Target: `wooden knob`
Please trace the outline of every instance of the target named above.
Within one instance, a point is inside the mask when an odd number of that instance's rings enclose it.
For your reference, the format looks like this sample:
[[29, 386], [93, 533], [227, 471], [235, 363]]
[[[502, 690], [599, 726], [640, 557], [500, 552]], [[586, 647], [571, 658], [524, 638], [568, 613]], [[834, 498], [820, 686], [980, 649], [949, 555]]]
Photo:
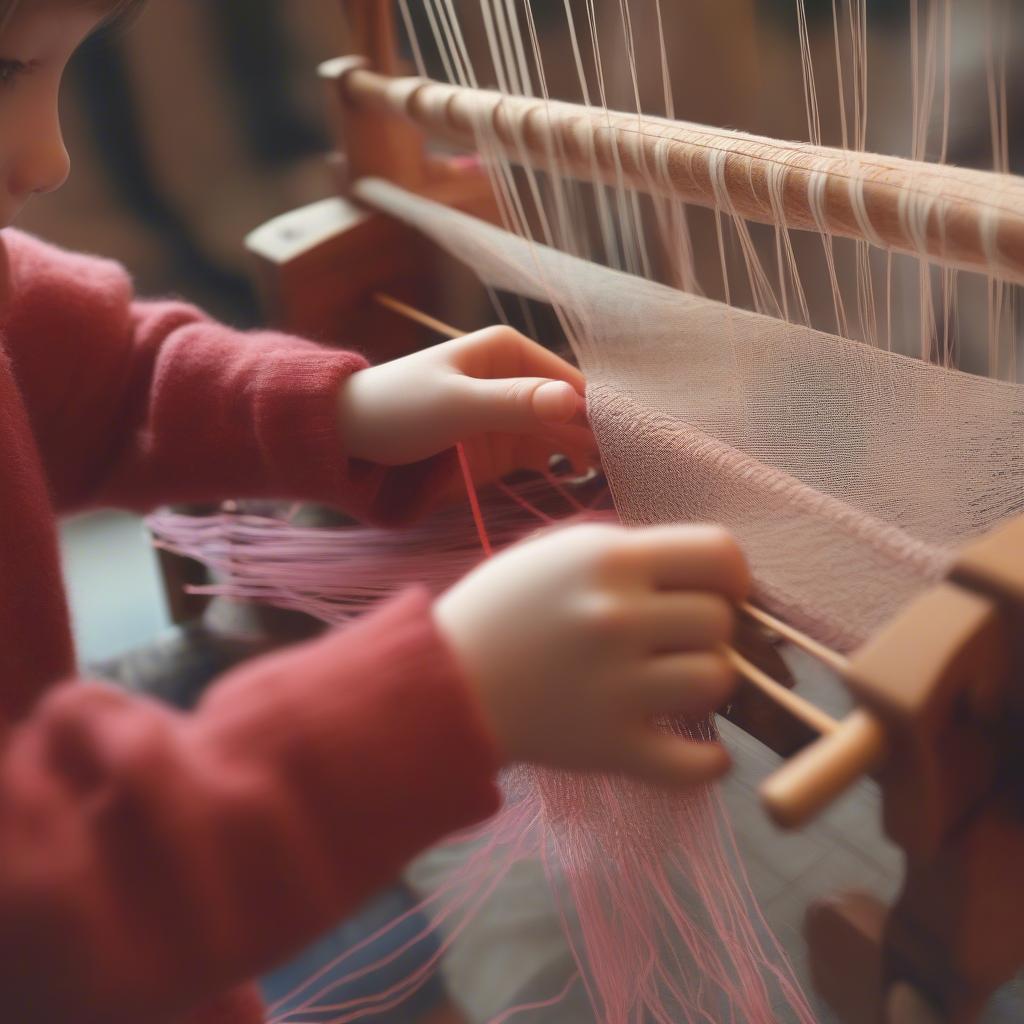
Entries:
[[943, 1024], [942, 1020], [931, 1005], [926, 1001], [922, 995], [905, 983], [898, 983], [889, 992], [885, 1005], [886, 1024]]
[[765, 807], [775, 822], [785, 828], [797, 828], [814, 818], [858, 779], [876, 769], [884, 758], [888, 743], [886, 732], [879, 720], [867, 711], [861, 709], [850, 713], [833, 731], [823, 736], [784, 764], [762, 784], [760, 792]]

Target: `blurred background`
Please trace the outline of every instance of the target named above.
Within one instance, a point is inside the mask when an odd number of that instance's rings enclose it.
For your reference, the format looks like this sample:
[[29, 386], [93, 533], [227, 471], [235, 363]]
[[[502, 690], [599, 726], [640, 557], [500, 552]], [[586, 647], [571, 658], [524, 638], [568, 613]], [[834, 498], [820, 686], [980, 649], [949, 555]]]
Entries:
[[257, 323], [258, 312], [246, 272], [242, 238], [249, 230], [274, 215], [332, 193], [321, 156], [328, 146], [316, 64], [343, 51], [343, 24], [338, 0], [216, 0], [153, 0], [132, 21], [111, 27], [92, 38], [74, 59], [64, 89], [64, 128], [73, 163], [72, 177], [62, 191], [28, 207], [20, 226], [72, 248], [109, 255], [129, 266], [143, 294], [178, 293], [198, 302], [215, 314], [240, 324]]

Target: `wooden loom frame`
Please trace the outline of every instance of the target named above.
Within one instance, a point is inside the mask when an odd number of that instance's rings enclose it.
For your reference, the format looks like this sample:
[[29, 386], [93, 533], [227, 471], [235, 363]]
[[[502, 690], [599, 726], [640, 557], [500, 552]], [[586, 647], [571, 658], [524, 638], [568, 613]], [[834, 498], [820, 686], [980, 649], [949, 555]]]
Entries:
[[[848, 660], [819, 650], [857, 698], [860, 707], [839, 723], [808, 713], [797, 698], [772, 702], [773, 714], [741, 713], [739, 725], [789, 759], [762, 787], [765, 806], [780, 825], [798, 828], [861, 776], [874, 773], [883, 789], [885, 830], [907, 855], [903, 893], [891, 909], [862, 895], [843, 896], [811, 907], [806, 925], [815, 985], [848, 1024], [907, 1024], [936, 1019], [964, 1024], [976, 1020], [991, 994], [1024, 963], [1024, 832], [1020, 787], [1024, 774], [1014, 749], [1014, 727], [1024, 714], [1024, 517], [965, 549], [948, 579], [922, 595]], [[483, 175], [456, 171], [427, 155], [425, 133], [475, 149], [475, 125], [485, 117], [512, 160], [544, 166], [556, 147], [563, 166], [580, 177], [618, 182], [760, 220], [839, 234], [973, 270], [998, 264], [1001, 278], [1024, 283], [1024, 180], [999, 178], [1008, 203], [995, 220], [983, 205], [994, 177], [980, 172], [950, 172], [941, 183], [914, 183], [926, 193], [922, 216], [908, 228], [904, 204], [910, 162], [781, 143], [694, 126], [600, 112], [559, 102], [539, 109], [535, 102], [397, 76], [397, 49], [392, 7], [383, 0], [342, 0], [355, 40], [355, 55], [323, 66], [344, 160], [337, 163], [340, 193], [362, 176], [381, 177], [451, 206], [493, 218], [493, 199]], [[339, 326], [383, 324], [400, 349], [413, 343], [400, 322], [372, 301], [380, 290], [403, 292], [423, 273], [424, 242], [410, 229], [340, 198], [284, 216], [255, 231], [249, 240], [270, 314], [279, 326], [323, 338]], [[805, 639], [768, 619], [787, 639]]]

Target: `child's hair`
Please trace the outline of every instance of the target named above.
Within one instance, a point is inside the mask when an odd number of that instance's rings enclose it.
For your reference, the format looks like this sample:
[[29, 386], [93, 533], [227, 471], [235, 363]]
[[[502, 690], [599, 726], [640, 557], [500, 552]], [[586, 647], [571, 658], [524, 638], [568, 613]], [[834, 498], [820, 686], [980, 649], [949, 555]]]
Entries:
[[[141, 7], [145, 0], [45, 0], [52, 5], [59, 3], [65, 6], [90, 7], [105, 16], [105, 21], [128, 13], [134, 9]], [[0, 30], [20, 7], [29, 6], [39, 2], [39, 0], [0, 0]]]

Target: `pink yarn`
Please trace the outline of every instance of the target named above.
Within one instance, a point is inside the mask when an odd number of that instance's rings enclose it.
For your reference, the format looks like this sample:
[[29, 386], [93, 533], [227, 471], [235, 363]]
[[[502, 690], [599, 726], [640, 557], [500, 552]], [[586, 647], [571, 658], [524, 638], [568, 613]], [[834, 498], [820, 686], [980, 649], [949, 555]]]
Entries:
[[296, 525], [293, 513], [282, 517], [241, 513], [225, 509], [213, 516], [197, 517], [162, 511], [148, 520], [157, 546], [207, 565], [217, 582], [192, 589], [198, 593], [258, 602], [302, 612], [329, 623], [340, 623], [364, 612], [373, 602], [387, 598], [415, 581], [440, 593], [481, 561], [483, 537], [490, 549], [501, 550], [546, 525], [599, 519], [617, 521], [605, 489], [601, 488], [587, 505], [553, 477], [488, 488], [475, 508], [467, 504], [440, 510], [412, 528], [396, 530], [363, 526], [328, 529]]
[[[450, 841], [464, 851], [459, 867], [417, 908], [440, 938], [438, 951], [411, 975], [372, 996], [346, 1002], [332, 1001], [331, 992], [399, 957], [426, 934], [412, 937], [378, 963], [338, 976], [346, 960], [387, 933], [387, 927], [346, 952], [271, 1008], [272, 1024], [299, 1024], [312, 1012], [337, 1024], [368, 1018], [400, 1004], [424, 985], [476, 916], [500, 897], [500, 884], [521, 859], [542, 863], [575, 967], [551, 996], [501, 1010], [490, 1023], [538, 1018], [582, 985], [596, 1019], [606, 1024], [701, 1022], [705, 1024], [771, 1024], [784, 1020], [813, 1024], [814, 1019], [784, 954], [757, 909], [721, 802], [713, 789], [674, 794], [616, 776], [584, 776], [518, 765], [504, 774], [505, 806], [486, 827]], [[198, 590], [302, 611], [328, 622], [345, 621], [416, 580], [440, 592], [481, 560], [481, 542], [498, 551], [546, 523], [616, 518], [603, 487], [592, 500], [582, 501], [555, 478], [492, 487], [467, 506], [442, 510], [411, 529], [395, 531], [364, 527], [324, 528], [298, 526], [289, 519], [224, 512], [204, 519], [163, 513], [150, 520], [159, 545], [207, 564], [218, 581]], [[709, 738], [713, 723], [666, 723], [666, 727]]]

